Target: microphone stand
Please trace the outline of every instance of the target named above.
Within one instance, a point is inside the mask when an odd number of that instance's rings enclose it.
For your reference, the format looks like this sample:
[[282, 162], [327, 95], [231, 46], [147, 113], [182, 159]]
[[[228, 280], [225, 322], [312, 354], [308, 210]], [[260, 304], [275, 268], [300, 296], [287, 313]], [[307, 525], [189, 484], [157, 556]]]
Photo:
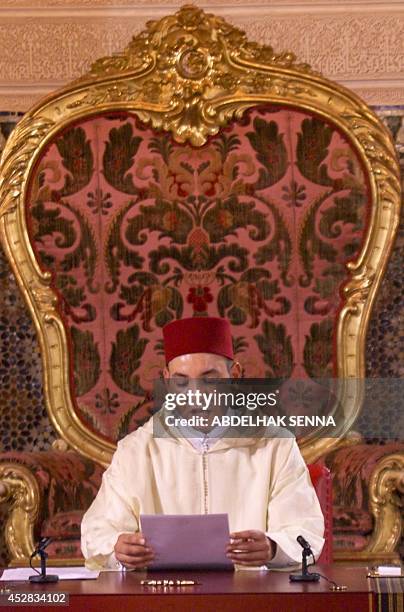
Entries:
[[58, 575], [47, 575], [46, 570], [46, 559], [48, 558], [48, 554], [45, 551], [46, 546], [51, 542], [51, 538], [41, 538], [38, 546], [31, 556], [30, 563], [31, 567], [33, 570], [31, 562], [33, 557], [39, 554], [41, 561], [41, 573], [36, 575], [29, 576], [29, 581], [32, 583], [56, 583], [59, 579]]
[[310, 573], [308, 570], [307, 557], [312, 556], [314, 557], [309, 544], [302, 538], [300, 542], [299, 538], [301, 537], [300, 535], [297, 539], [299, 543], [303, 548], [302, 553], [302, 570], [301, 574], [290, 573], [289, 578], [290, 582], [318, 582], [320, 579], [320, 574], [316, 573]]

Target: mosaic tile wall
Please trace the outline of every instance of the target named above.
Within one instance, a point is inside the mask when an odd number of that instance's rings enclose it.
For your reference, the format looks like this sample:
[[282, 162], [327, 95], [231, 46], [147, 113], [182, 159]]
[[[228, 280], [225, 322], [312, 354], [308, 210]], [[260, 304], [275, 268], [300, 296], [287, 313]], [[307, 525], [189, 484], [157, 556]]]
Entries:
[[[373, 377], [391, 377], [404, 378], [404, 237], [404, 204], [401, 210], [401, 220], [399, 230], [384, 279], [379, 292], [368, 331], [366, 353], [367, 375]], [[375, 109], [389, 128], [395, 141], [401, 168], [401, 186], [404, 194], [404, 106], [389, 108], [383, 107]]]
[[[0, 248], [0, 450], [48, 450], [56, 437], [44, 407], [42, 385], [42, 366], [35, 330], [4, 254]], [[369, 327], [366, 350], [367, 375], [371, 377], [390, 378], [404, 378], [404, 307], [404, 206], [400, 229]], [[382, 107], [375, 109], [391, 131], [395, 140], [404, 177], [404, 106], [398, 107]], [[0, 153], [9, 135], [20, 116], [14, 113], [0, 112]], [[5, 564], [6, 557], [4, 544], [1, 540], [4, 532], [0, 528], [0, 566]], [[0, 525], [4, 522], [5, 512], [0, 506]]]
[[[366, 348], [366, 356], [367, 376], [373, 378], [404, 379], [404, 204], [401, 210], [400, 225], [387, 270], [377, 297], [368, 330]], [[361, 432], [369, 441], [377, 441], [377, 431], [382, 443], [385, 438], [395, 438], [404, 440], [404, 416], [402, 408], [402, 396], [400, 391], [401, 385], [383, 385], [376, 395], [365, 399], [367, 409], [362, 411], [362, 417], [355, 425], [355, 429]], [[393, 135], [401, 166], [401, 185], [404, 194], [404, 106], [398, 107], [380, 107], [375, 109]]]
[[[0, 450], [47, 450], [55, 437], [44, 406], [42, 387], [42, 367], [39, 348], [33, 323], [18, 288], [2, 249], [0, 252]], [[19, 114], [0, 113], [0, 153], [6, 140], [19, 118]]]

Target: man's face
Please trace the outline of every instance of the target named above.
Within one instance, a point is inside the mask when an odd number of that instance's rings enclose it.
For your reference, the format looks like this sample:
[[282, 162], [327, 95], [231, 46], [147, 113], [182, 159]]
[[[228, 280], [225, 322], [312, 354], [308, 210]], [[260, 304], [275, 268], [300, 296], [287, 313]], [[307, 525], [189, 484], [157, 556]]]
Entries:
[[[170, 381], [170, 388], [177, 393], [185, 393], [190, 389], [195, 392], [198, 388], [201, 392], [209, 392], [213, 391], [213, 387], [209, 386], [209, 379], [239, 378], [241, 375], [241, 367], [238, 362], [234, 362], [220, 355], [208, 353], [193, 353], [179, 356], [171, 360], [163, 373], [165, 379]], [[205, 410], [197, 406], [191, 407], [184, 407], [181, 412], [185, 417], [194, 416], [203, 416], [209, 419], [222, 414], [223, 410], [218, 406], [213, 406]], [[199, 428], [205, 431], [209, 431], [211, 427]]]

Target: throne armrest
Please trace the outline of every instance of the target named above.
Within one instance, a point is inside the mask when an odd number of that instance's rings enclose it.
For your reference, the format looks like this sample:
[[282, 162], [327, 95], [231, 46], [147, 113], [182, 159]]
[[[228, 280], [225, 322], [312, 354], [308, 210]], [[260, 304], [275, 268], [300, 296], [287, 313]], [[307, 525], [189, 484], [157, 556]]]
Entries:
[[6, 542], [11, 556], [11, 564], [25, 563], [33, 552], [35, 540], [40, 534], [42, 523], [58, 513], [74, 510], [86, 510], [94, 498], [100, 485], [103, 468], [73, 451], [64, 451], [52, 450], [44, 452], [8, 452], [0, 455], [0, 503], [10, 503], [10, 509], [5, 531]]
[[[357, 444], [338, 449], [325, 456], [325, 463], [331, 471], [333, 479], [334, 514], [337, 518], [341, 513], [345, 516], [352, 515], [356, 519], [352, 525], [352, 531], [371, 532], [366, 536], [368, 541], [361, 553], [362, 557], [392, 560], [397, 557], [397, 548], [403, 533], [403, 522], [402, 513], [404, 505], [404, 442], [392, 442], [384, 444]], [[342, 551], [334, 556], [343, 560], [347, 554]], [[338, 531], [339, 527], [336, 523], [333, 531]]]

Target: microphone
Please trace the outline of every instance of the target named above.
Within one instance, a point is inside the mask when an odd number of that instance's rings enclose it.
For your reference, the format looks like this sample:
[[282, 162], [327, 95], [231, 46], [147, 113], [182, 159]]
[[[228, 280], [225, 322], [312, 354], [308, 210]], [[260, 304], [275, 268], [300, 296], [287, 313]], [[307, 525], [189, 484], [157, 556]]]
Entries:
[[297, 541], [301, 546], [302, 548], [307, 550], [311, 555], [312, 553], [311, 548], [309, 544], [305, 538], [301, 535], [300, 534], [297, 538], [296, 537]]
[[315, 582], [319, 581], [320, 577], [319, 573], [311, 573], [308, 571], [307, 558], [309, 556], [314, 556], [309, 543], [307, 541], [301, 534], [296, 538], [302, 549], [302, 573], [300, 574], [291, 573], [289, 576], [290, 581], [295, 582]]
[[35, 553], [38, 554], [42, 551], [44, 551], [47, 546], [51, 543], [52, 539], [51, 537], [41, 537], [39, 541], [35, 550]]

